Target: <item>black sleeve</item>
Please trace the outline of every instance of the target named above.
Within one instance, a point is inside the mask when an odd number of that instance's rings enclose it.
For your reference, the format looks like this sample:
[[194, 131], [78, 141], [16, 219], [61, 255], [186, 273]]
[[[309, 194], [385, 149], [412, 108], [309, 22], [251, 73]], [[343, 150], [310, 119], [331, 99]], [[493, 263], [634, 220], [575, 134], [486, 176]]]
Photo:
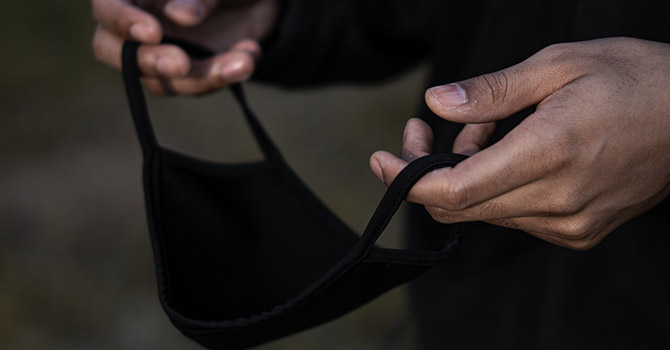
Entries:
[[280, 20], [271, 39], [264, 46], [264, 53], [257, 67], [255, 78], [261, 80], [282, 85], [299, 85], [343, 81], [365, 82], [378, 80], [397, 74], [431, 53], [435, 32], [433, 28], [438, 12], [435, 5], [441, 1], [413, 0], [285, 0], [282, 5]]

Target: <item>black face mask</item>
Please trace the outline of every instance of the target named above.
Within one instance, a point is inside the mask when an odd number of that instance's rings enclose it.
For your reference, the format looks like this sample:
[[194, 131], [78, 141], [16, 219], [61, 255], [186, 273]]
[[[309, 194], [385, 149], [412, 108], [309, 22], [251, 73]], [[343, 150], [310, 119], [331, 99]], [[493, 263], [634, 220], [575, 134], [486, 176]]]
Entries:
[[[241, 349], [279, 338], [336, 318], [360, 306], [396, 286], [410, 280], [445, 259], [455, 247], [460, 236], [458, 226], [445, 226], [452, 233], [444, 244], [431, 251], [414, 251], [380, 248], [374, 244], [416, 181], [433, 169], [454, 165], [466, 157], [461, 155], [435, 154], [415, 160], [401, 172], [385, 194], [361, 237], [351, 231], [313, 195], [287, 165], [247, 105], [240, 84], [231, 87], [264, 154], [265, 161], [233, 165], [207, 162], [166, 149], [158, 144], [151, 126], [137, 68], [137, 43], [125, 42], [123, 49], [123, 76], [133, 118], [144, 156], [143, 179], [147, 213], [156, 267], [160, 302], [174, 325], [188, 337], [207, 347], [224, 349]], [[204, 48], [172, 39], [195, 58], [210, 57], [214, 53]]]

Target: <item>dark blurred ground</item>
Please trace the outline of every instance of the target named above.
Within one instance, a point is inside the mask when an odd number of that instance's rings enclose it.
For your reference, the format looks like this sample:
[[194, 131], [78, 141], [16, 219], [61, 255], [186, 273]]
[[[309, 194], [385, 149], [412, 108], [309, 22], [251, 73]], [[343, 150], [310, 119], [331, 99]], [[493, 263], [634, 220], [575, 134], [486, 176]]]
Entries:
[[[88, 2], [51, 1], [5, 3], [0, 19], [0, 165], [0, 349], [199, 349], [172, 327], [157, 301], [153, 266], [141, 192], [139, 148], [129, 116], [119, 73], [96, 63], [89, 48], [94, 25]], [[341, 86], [289, 92], [250, 83], [247, 89], [251, 104], [298, 174], [348, 224], [360, 233], [385, 188], [367, 168], [369, 154], [380, 148], [398, 151], [405, 120], [411, 116], [420, 98], [423, 70], [419, 69], [382, 86], [366, 87]], [[225, 91], [200, 98], [175, 98], [151, 99], [152, 115], [161, 144], [204, 158], [232, 162], [260, 157], [233, 102]], [[334, 322], [264, 346], [259, 349], [411, 349], [413, 324], [406, 307], [405, 290], [401, 288]], [[396, 222], [385, 238], [387, 245], [396, 244], [400, 223]]]

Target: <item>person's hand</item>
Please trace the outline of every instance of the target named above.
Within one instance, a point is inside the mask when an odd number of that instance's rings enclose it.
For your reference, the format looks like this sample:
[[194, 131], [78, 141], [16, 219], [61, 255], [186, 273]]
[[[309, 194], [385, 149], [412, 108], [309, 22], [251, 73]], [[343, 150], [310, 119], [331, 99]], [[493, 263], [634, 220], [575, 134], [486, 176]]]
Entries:
[[[121, 67], [121, 49], [124, 40], [130, 39], [143, 43], [138, 50], [138, 63], [148, 89], [156, 94], [198, 94], [214, 90], [249, 78], [254, 69], [254, 63], [261, 51], [258, 41], [267, 36], [274, 26], [277, 15], [277, 0], [115, 0], [92, 0], [93, 14], [98, 23], [93, 40], [93, 50], [98, 60], [117, 69]], [[210, 59], [199, 61], [191, 61], [185, 52], [176, 46], [159, 44], [164, 33], [199, 43], [222, 53]]]
[[[428, 174], [414, 186], [408, 197], [409, 201], [424, 204], [434, 219], [443, 223], [482, 221], [522, 230], [555, 244], [578, 250], [591, 248], [618, 226], [662, 201], [670, 193], [670, 45], [628, 38], [611, 38], [584, 42], [552, 45], [514, 67], [453, 84], [433, 87], [426, 92], [425, 99], [431, 110], [444, 119], [467, 124], [455, 141], [452, 151], [472, 156], [453, 168], [439, 169]], [[411, 159], [428, 154], [431, 150], [433, 134], [427, 124], [417, 118], [408, 121], [400, 159], [383, 150], [373, 154], [369, 162], [373, 172], [388, 185]], [[486, 148], [486, 143], [495, 127], [494, 122], [537, 103], [537, 110], [498, 142]]]

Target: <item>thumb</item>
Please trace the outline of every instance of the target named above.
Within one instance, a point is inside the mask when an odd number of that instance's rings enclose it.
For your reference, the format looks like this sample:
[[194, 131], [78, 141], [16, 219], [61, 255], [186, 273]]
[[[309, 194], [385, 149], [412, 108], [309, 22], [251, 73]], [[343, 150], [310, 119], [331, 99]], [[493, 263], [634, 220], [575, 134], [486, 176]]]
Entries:
[[169, 0], [166, 4], [163, 10], [165, 15], [171, 20], [180, 26], [191, 27], [201, 24], [208, 15], [215, 9], [219, 2], [218, 0]]
[[562, 50], [558, 44], [542, 50], [528, 59], [514, 66], [495, 72], [486, 74], [456, 83], [432, 87], [425, 92], [425, 99], [428, 107], [439, 116], [450, 121], [464, 123], [482, 123], [503, 119], [525, 108], [540, 102], [545, 98], [572, 81], [578, 78], [581, 74], [574, 64], [565, 64], [565, 56], [556, 51]]

